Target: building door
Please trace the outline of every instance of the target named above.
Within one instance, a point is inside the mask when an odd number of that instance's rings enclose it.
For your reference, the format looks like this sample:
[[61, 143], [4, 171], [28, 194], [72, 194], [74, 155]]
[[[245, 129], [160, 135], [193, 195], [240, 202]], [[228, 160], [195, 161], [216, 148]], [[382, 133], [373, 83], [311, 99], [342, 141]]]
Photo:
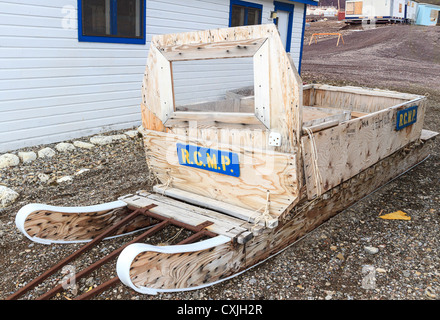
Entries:
[[277, 19], [276, 24], [280, 33], [280, 36], [284, 46], [286, 48], [288, 33], [289, 16], [289, 12], [280, 10], [278, 11], [277, 12]]
[[294, 9], [294, 5], [274, 1], [274, 4], [277, 17], [274, 20], [280, 34], [281, 39], [285, 48], [286, 52], [290, 52], [291, 41], [292, 35], [292, 29]]

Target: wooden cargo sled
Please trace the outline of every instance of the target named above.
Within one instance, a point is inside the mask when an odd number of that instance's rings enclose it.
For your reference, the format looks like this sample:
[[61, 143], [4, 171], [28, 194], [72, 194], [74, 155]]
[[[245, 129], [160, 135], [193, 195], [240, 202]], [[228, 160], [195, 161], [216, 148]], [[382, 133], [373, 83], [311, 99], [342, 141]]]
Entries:
[[[437, 134], [423, 129], [426, 97], [416, 95], [353, 87], [335, 87], [317, 84], [303, 84], [289, 55], [284, 49], [275, 25], [271, 24], [155, 36], [152, 41], [142, 88], [142, 131], [147, 161], [151, 172], [159, 182], [152, 190], [124, 196], [112, 203], [80, 208], [64, 208], [30, 204], [21, 209], [16, 218], [17, 226], [30, 240], [45, 243], [85, 242], [86, 246], [106, 238], [138, 231], [141, 235], [112, 255], [117, 259], [117, 277], [109, 282], [121, 281], [135, 291], [148, 294], [198, 289], [233, 277], [275, 255], [333, 216], [424, 160], [429, 154], [430, 140]], [[214, 101], [180, 104], [176, 103], [172, 68], [177, 62], [250, 58], [253, 74], [253, 86], [226, 92], [224, 98]], [[186, 238], [173, 245], [153, 245], [140, 241], [166, 226], [175, 225], [189, 232]], [[71, 261], [71, 257], [59, 263], [58, 267]]]

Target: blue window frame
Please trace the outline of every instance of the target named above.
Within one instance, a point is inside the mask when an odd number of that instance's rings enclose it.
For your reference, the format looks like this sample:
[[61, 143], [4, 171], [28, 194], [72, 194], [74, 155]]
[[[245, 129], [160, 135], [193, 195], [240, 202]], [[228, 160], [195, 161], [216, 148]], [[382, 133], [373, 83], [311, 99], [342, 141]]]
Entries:
[[[290, 52], [291, 45], [292, 31], [293, 25], [294, 5], [292, 4], [285, 3], [274, 1], [274, 7], [275, 11], [285, 11], [289, 13], [288, 20], [287, 34], [286, 45], [286, 52]], [[274, 22], [278, 27], [278, 18], [276, 18], [275, 20], [274, 18]]]
[[230, 8], [229, 27], [252, 25], [261, 24], [262, 18], [262, 14], [263, 6], [258, 4], [243, 1], [235, 0], [230, 0]]
[[146, 44], [146, 26], [145, 22], [146, 12], [146, 0], [78, 0], [78, 40], [86, 42], [126, 43], [131, 44]]

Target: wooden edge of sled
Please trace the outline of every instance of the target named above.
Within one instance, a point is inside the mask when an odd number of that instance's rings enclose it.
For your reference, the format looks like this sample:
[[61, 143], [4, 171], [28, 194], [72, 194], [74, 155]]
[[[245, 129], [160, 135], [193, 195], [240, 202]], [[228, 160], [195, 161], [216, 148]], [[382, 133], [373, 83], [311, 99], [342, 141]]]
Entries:
[[159, 292], [171, 292], [193, 290], [212, 285], [220, 281], [225, 280], [224, 273], [230, 269], [228, 263], [230, 257], [231, 245], [230, 247], [231, 238], [220, 235], [219, 236], [192, 244], [168, 246], [156, 246], [138, 243], [127, 246], [121, 253], [118, 258], [116, 265], [117, 274], [121, 282], [140, 293], [147, 294], [156, 294]]
[[[16, 227], [31, 241], [43, 244], [48, 244], [57, 243], [61, 244], [87, 242], [106, 228], [116, 223], [124, 217], [127, 205], [124, 201], [115, 201], [91, 206], [75, 207], [61, 207], [43, 204], [29, 204], [24, 206], [17, 212], [15, 220]], [[118, 230], [112, 237], [120, 236], [142, 227], [143, 222], [139, 220], [134, 221], [135, 226]]]

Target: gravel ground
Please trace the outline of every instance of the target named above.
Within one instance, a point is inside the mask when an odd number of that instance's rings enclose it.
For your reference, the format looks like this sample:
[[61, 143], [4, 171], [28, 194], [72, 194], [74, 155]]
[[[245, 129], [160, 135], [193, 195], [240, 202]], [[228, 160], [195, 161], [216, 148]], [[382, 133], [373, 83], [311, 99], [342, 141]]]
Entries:
[[[440, 146], [437, 138], [430, 158], [412, 170], [328, 221], [275, 257], [232, 279], [208, 288], [180, 293], [166, 293], [155, 296], [141, 295], [120, 284], [95, 297], [98, 300], [245, 300], [438, 300], [440, 296], [440, 245], [439, 241], [440, 199], [439, 168]], [[64, 257], [78, 249], [82, 245], [44, 245], [32, 243], [17, 231], [14, 221], [15, 214], [23, 206], [32, 202], [64, 206], [80, 206], [112, 201], [118, 197], [142, 189], [149, 190], [153, 184], [149, 176], [140, 137], [105, 146], [98, 146], [91, 150], [79, 149], [66, 153], [58, 153], [54, 158], [46, 160], [38, 159], [27, 165], [22, 164], [11, 169], [0, 169], [0, 183], [18, 192], [20, 196], [14, 204], [0, 212], [0, 263], [2, 270], [0, 281], [0, 299], [4, 299], [23, 285]], [[67, 300], [90, 289], [115, 275], [114, 262], [77, 283], [77, 292], [68, 290], [53, 299]], [[128, 241], [130, 236], [106, 241], [71, 264], [78, 270]], [[303, 67], [306, 71], [303, 77], [305, 81], [317, 81], [331, 84], [350, 83], [343, 74], [335, 72], [325, 81], [318, 68], [308, 64], [309, 59], [316, 59], [305, 47]], [[440, 109], [439, 75], [430, 81], [437, 81], [437, 86], [428, 88], [431, 94], [428, 100], [428, 112], [425, 128], [439, 131]], [[22, 299], [32, 299], [51, 288], [65, 276], [61, 273], [57, 273], [28, 294]], [[384, 220], [377, 217], [382, 214], [393, 212], [401, 209], [410, 216], [411, 220]], [[407, 92], [420, 93], [424, 86], [411, 87], [411, 82], [401, 80], [390, 85], [394, 90], [398, 82]], [[83, 168], [91, 169], [85, 173], [74, 177], [73, 182], [57, 183], [56, 178], [76, 173]], [[370, 57], [363, 58], [362, 49], [356, 48], [358, 67], [365, 65]], [[371, 85], [371, 79], [359, 77], [352, 84]], [[176, 234], [177, 230], [169, 229], [163, 238], [153, 240], [159, 242]], [[43, 184], [38, 177], [39, 172], [50, 176], [49, 182]], [[43, 146], [38, 146], [25, 151], [37, 151]], [[330, 55], [325, 63], [333, 65]], [[387, 88], [386, 82], [377, 87]], [[346, 52], [350, 50], [346, 43]]]

